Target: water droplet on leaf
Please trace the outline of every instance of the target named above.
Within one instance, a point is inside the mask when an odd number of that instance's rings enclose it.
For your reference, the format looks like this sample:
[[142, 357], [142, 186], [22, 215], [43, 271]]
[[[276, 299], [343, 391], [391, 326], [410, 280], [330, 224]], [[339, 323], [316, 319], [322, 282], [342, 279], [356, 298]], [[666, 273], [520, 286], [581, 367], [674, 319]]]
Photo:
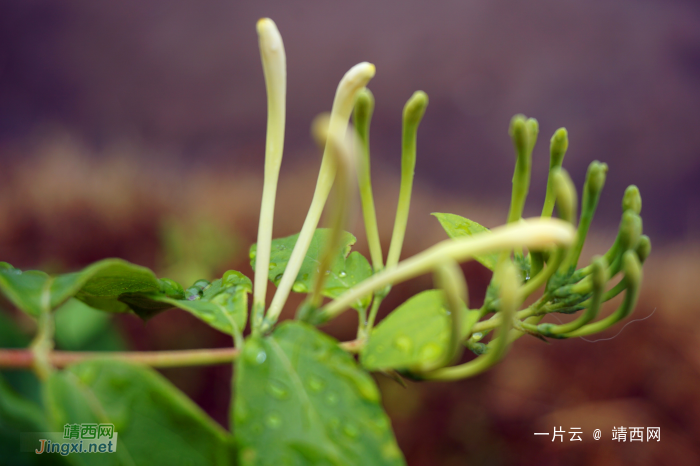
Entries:
[[409, 337], [405, 336], [398, 336], [394, 341], [394, 346], [401, 351], [405, 353], [409, 353], [413, 347], [413, 342]]
[[265, 420], [265, 424], [270, 428], [275, 429], [279, 428], [282, 424], [282, 420], [278, 414], [272, 413], [267, 416]]
[[286, 385], [282, 382], [278, 380], [272, 380], [267, 387], [267, 391], [275, 398], [282, 400], [289, 398], [289, 394], [290, 394], [289, 390]]
[[359, 430], [355, 425], [350, 423], [346, 423], [343, 428], [343, 433], [347, 436], [351, 438], [357, 438], [359, 434]]
[[308, 385], [311, 390], [315, 392], [320, 392], [325, 386], [325, 382], [320, 378], [315, 376], [311, 376], [308, 380]]
[[439, 357], [442, 353], [442, 348], [438, 345], [434, 343], [429, 343], [421, 348], [420, 355], [422, 359], [427, 360], [433, 360]]

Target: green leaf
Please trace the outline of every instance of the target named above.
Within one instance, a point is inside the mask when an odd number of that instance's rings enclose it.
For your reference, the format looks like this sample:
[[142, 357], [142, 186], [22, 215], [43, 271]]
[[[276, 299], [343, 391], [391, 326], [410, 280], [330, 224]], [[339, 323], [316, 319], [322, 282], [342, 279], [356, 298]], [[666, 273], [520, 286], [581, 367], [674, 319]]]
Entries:
[[[135, 265], [119, 259], [107, 259], [94, 263], [81, 271], [52, 277], [41, 271], [29, 271], [23, 272], [10, 266], [6, 263], [0, 263], [0, 291], [18, 308], [35, 317], [40, 315], [44, 306], [51, 310], [55, 309], [69, 298], [74, 297], [97, 309], [113, 312], [129, 312], [130, 306], [119, 300], [129, 294], [157, 292], [161, 290], [161, 283], [149, 269]], [[164, 309], [140, 309], [131, 307], [142, 318], [147, 318]]]
[[45, 385], [45, 403], [55, 431], [62, 432], [64, 424], [85, 423], [112, 423], [118, 435], [116, 452], [108, 455], [71, 455], [70, 459], [80, 465], [170, 465], [181, 464], [204, 465], [229, 465], [235, 462], [235, 454], [231, 436], [188, 398], [159, 374], [150, 368], [120, 361], [93, 360], [80, 363], [60, 372], [53, 373]]
[[[342, 241], [335, 260], [324, 285], [323, 295], [332, 298], [337, 297], [350, 288], [370, 277], [372, 273], [372, 268], [366, 258], [357, 252], [350, 253], [351, 247], [356, 243], [356, 238], [348, 232], [343, 232]], [[309, 293], [312, 287], [315, 275], [319, 272], [317, 269], [324, 251], [324, 247], [330, 235], [330, 229], [321, 228], [316, 230], [293, 286], [293, 291], [301, 293]], [[290, 257], [298, 238], [298, 233], [284, 238], [274, 239], [272, 243], [269, 278], [277, 287], [287, 266]], [[367, 296], [353, 307], [357, 309], [367, 309], [371, 300], [371, 296]], [[255, 268], [255, 261], [257, 245], [255, 243], [250, 250], [251, 267]]]
[[243, 332], [247, 322], [248, 300], [247, 294], [252, 292], [252, 283], [250, 279], [238, 271], [227, 271], [222, 279], [218, 279], [199, 290], [188, 289], [188, 299], [181, 300], [162, 296], [153, 296], [152, 299], [159, 301], [189, 312], [213, 327], [232, 336]]
[[46, 455], [38, 455], [20, 451], [20, 434], [26, 432], [46, 432], [48, 428], [48, 423], [39, 405], [28, 400], [16, 393], [0, 375], [0, 452], [2, 452], [2, 464], [17, 466], [30, 465], [66, 464], [58, 458], [50, 458]]
[[[393, 311], [372, 330], [367, 343], [360, 353], [360, 360], [363, 367], [369, 370], [402, 369], [424, 369], [433, 367], [443, 359], [449, 350], [450, 330], [451, 320], [449, 316], [442, 290], [428, 290], [415, 295]], [[468, 312], [465, 306], [461, 320], [465, 326], [470, 319], [467, 318]], [[467, 330], [463, 327], [462, 331], [463, 335]]]
[[57, 309], [54, 314], [55, 330], [55, 340], [59, 349], [74, 351], [119, 351], [125, 349], [125, 345], [118, 331], [111, 323], [112, 315], [99, 311], [76, 299], [70, 299]]
[[[467, 236], [471, 236], [491, 231], [489, 229], [473, 221], [455, 214], [443, 213], [433, 213], [447, 233], [450, 238], [459, 238]], [[498, 253], [493, 253], [475, 256], [474, 259], [489, 269], [493, 271], [498, 260]]]
[[234, 431], [241, 451], [241, 463], [245, 465], [381, 465], [400, 465], [405, 464], [390, 427], [390, 422], [380, 404], [380, 394], [373, 379], [365, 372], [358, 368], [354, 360], [338, 346], [337, 341], [302, 322], [288, 321], [279, 326], [270, 337], [252, 337], [246, 341], [242, 355], [236, 362], [235, 375]]

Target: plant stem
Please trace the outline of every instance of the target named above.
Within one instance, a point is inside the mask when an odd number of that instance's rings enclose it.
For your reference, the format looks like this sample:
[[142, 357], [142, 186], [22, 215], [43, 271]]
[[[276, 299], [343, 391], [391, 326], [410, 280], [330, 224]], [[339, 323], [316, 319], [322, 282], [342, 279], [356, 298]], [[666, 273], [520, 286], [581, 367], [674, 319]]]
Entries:
[[446, 240], [439, 243], [391, 268], [387, 268], [344, 293], [344, 294], [321, 309], [325, 321], [336, 316], [361, 297], [393, 284], [399, 283], [431, 271], [440, 263], [449, 258], [459, 262], [481, 254], [517, 247], [542, 248], [555, 244], [565, 246], [570, 245], [574, 238], [574, 231], [571, 225], [558, 219], [546, 219], [536, 218], [492, 229], [492, 234]]
[[[330, 155], [330, 144], [326, 143], [315, 191], [310, 207], [285, 271], [266, 315], [264, 328], [270, 328], [277, 321], [297, 276], [316, 229], [335, 177], [335, 167]], [[375, 68], [372, 64], [364, 62], [353, 67], [345, 74], [338, 87], [332, 108], [328, 133], [335, 135], [340, 139], [344, 139], [350, 115], [352, 111], [358, 91], [364, 87], [375, 74]]]
[[[239, 348], [215, 348], [211, 349], [142, 352], [87, 352], [53, 351], [49, 352], [46, 359], [51, 367], [61, 368], [87, 360], [106, 359], [132, 362], [158, 368], [199, 366], [223, 364], [235, 361], [241, 352]], [[36, 366], [36, 356], [34, 351], [30, 349], [0, 349], [0, 368], [30, 369]], [[351, 353], [358, 352], [364, 343], [363, 339], [339, 343], [340, 347]]]
[[264, 183], [259, 222], [255, 270], [252, 321], [253, 328], [258, 329], [262, 323], [267, 290], [275, 201], [280, 168], [283, 152], [285, 129], [286, 85], [286, 58], [283, 42], [275, 23], [266, 17], [257, 22], [259, 43], [266, 85], [268, 109]]
[[51, 289], [54, 279], [50, 276], [44, 284], [41, 296], [41, 313], [38, 318], [38, 332], [30, 346], [30, 350], [32, 357], [32, 368], [40, 380], [47, 380], [52, 371], [52, 368], [48, 360], [51, 352], [54, 346], [54, 322], [50, 304], [51, 294]]
[[361, 142], [357, 164], [357, 170], [363, 216], [368, 244], [374, 272], [383, 269], [383, 255], [380, 241], [371, 181], [369, 135], [370, 124], [374, 108], [374, 98], [370, 90], [366, 88], [359, 92], [353, 115], [353, 119], [358, 137]]
[[417, 129], [428, 103], [428, 97], [423, 91], [416, 91], [405, 105], [403, 115], [402, 161], [401, 170], [401, 179], [399, 197], [393, 232], [387, 259], [387, 267], [393, 267], [398, 263], [402, 248], [409, 214], [416, 160], [416, 151]]
[[421, 375], [425, 380], [457, 380], [473, 376], [483, 372], [501, 360], [507, 351], [509, 346], [508, 334], [512, 324], [515, 310], [520, 303], [522, 295], [518, 290], [519, 284], [515, 267], [511, 262], [505, 262], [501, 268], [497, 271], [500, 288], [500, 308], [499, 312], [502, 316], [498, 333], [488, 345], [489, 349], [487, 353], [471, 361], [457, 366], [445, 367]]

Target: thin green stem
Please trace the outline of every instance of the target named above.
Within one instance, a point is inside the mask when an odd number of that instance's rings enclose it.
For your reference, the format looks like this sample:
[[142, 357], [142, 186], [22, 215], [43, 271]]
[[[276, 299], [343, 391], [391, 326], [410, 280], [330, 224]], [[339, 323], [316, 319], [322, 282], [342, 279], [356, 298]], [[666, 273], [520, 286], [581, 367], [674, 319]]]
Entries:
[[576, 242], [572, 248], [567, 265], [575, 268], [577, 264], [587, 236], [587, 234], [599, 201], [600, 195], [604, 185], [608, 168], [606, 164], [594, 161], [589, 166], [583, 192], [582, 204]]
[[54, 321], [50, 302], [51, 298], [51, 287], [54, 281], [54, 277], [49, 277], [45, 282], [42, 291], [40, 300], [41, 306], [41, 313], [38, 317], [38, 331], [30, 346], [30, 350], [32, 354], [32, 368], [40, 380], [47, 380], [53, 370], [49, 360], [49, 356], [54, 347]]
[[488, 345], [488, 350], [486, 354], [466, 363], [456, 366], [443, 368], [421, 375], [422, 378], [429, 380], [439, 380], [446, 381], [463, 379], [477, 375], [485, 371], [500, 361], [505, 355], [509, 346], [508, 333], [512, 325], [515, 309], [520, 305], [522, 296], [519, 292], [518, 287], [519, 281], [515, 267], [511, 262], [506, 262], [501, 269], [497, 270], [500, 293], [500, 307], [499, 312], [502, 316], [498, 332]]
[[458, 264], [454, 260], [448, 259], [437, 267], [434, 272], [434, 281], [437, 287], [443, 290], [445, 297], [450, 319], [450, 332], [449, 349], [445, 354], [443, 360], [435, 367], [440, 367], [448, 365], [454, 362], [461, 354], [463, 347], [461, 344], [462, 322], [461, 316], [463, 308], [468, 307], [468, 289], [462, 272]]
[[[315, 276], [312, 290], [307, 299], [308, 305], [315, 309], [321, 304], [323, 288], [327, 278], [326, 272], [332, 268], [336, 252], [340, 246], [345, 224], [347, 223], [353, 197], [352, 186], [352, 181], [355, 175], [355, 148], [350, 146], [357, 146], [354, 141], [350, 144], [337, 139], [336, 135], [326, 134], [320, 136], [326, 144], [330, 144], [330, 153], [334, 161], [337, 174], [335, 185], [335, 194], [332, 201], [330, 232], [328, 241], [321, 256], [317, 274]], [[327, 141], [328, 137], [333, 140]]]
[[[269, 329], [277, 321], [297, 276], [316, 229], [335, 177], [335, 168], [330, 155], [330, 145], [326, 144], [317, 182], [316, 187], [308, 213], [284, 273], [265, 318], [264, 329]], [[371, 64], [364, 62], [353, 67], [345, 74], [338, 87], [334, 101], [329, 124], [329, 134], [337, 135], [338, 139], [343, 139], [347, 129], [349, 119], [359, 90], [363, 88], [375, 74], [375, 67]]]
[[536, 276], [523, 285], [522, 292], [525, 297], [529, 296], [541, 286], [545, 284], [557, 270], [560, 266], [567, 252], [567, 248], [557, 248], [553, 256], [553, 257], [542, 272], [537, 274]]
[[606, 264], [603, 258], [597, 257], [592, 261], [593, 270], [590, 276], [593, 277], [593, 294], [589, 301], [585, 311], [578, 318], [571, 322], [559, 325], [549, 324], [540, 324], [534, 330], [546, 336], [556, 336], [568, 333], [577, 330], [596, 318], [604, 299], [605, 285], [607, 281]]
[[372, 188], [370, 164], [369, 130], [374, 107], [374, 98], [370, 90], [366, 88], [359, 92], [353, 114], [353, 119], [356, 131], [361, 144], [357, 165], [357, 170], [363, 216], [372, 265], [375, 272], [383, 269], [383, 255], [380, 241]]
[[428, 103], [428, 97], [423, 91], [416, 91], [405, 105], [403, 115], [402, 159], [401, 170], [401, 180], [399, 198], [393, 232], [386, 264], [388, 268], [396, 265], [399, 260], [403, 244], [409, 213], [416, 159], [416, 152], [417, 130]]
[[440, 263], [449, 257], [458, 262], [472, 258], [476, 255], [517, 247], [525, 247], [539, 249], [553, 245], [569, 246], [574, 238], [574, 231], [570, 224], [557, 219], [546, 219], [536, 218], [496, 228], [490, 234], [445, 240], [410, 258], [405, 260], [393, 267], [387, 268], [356, 286], [322, 308], [323, 321], [326, 321], [337, 316], [358, 299], [392, 284], [396, 284], [431, 271]]
[[584, 326], [574, 331], [562, 335], [567, 338], [585, 336], [602, 331], [608, 328], [628, 316], [633, 310], [637, 300], [642, 277], [641, 265], [638, 260], [636, 254], [632, 251], [627, 251], [623, 258], [623, 268], [625, 273], [626, 291], [624, 300], [617, 310], [612, 314], [605, 318], [590, 324]]
[[538, 129], [536, 120], [532, 119], [527, 119], [522, 115], [515, 115], [511, 121], [510, 132], [516, 152], [516, 161], [515, 168], [512, 180], [512, 193], [507, 222], [510, 223], [520, 220], [529, 190], [531, 167], [532, 150], [536, 141]]
[[554, 134], [550, 141], [550, 159], [549, 172], [547, 182], [546, 194], [541, 216], [544, 217], [551, 217], [552, 215], [556, 199], [556, 193], [554, 187], [554, 176], [556, 172], [562, 165], [568, 146], [568, 136], [566, 128], [559, 128]]

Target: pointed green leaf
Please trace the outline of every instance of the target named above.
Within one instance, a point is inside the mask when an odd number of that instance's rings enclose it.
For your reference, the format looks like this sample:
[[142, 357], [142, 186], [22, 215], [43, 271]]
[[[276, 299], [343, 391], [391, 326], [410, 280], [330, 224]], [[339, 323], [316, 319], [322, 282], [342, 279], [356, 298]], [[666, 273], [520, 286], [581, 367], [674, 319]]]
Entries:
[[175, 299], [165, 296], [153, 295], [152, 299], [189, 312], [213, 327], [229, 335], [241, 334], [246, 326], [248, 307], [248, 293], [252, 293], [252, 283], [250, 279], [238, 271], [227, 271], [222, 279], [218, 279], [202, 289], [200, 293], [192, 293], [188, 295], [188, 299]]
[[[401, 369], [419, 369], [432, 367], [446, 357], [449, 347], [451, 321], [446, 305], [443, 290], [428, 290], [415, 295], [393, 311], [373, 329], [367, 343], [360, 353], [361, 364], [368, 370]], [[462, 335], [473, 323], [473, 311], [467, 311], [466, 306], [462, 311]]]
[[[439, 221], [450, 238], [458, 238], [467, 236], [471, 236], [482, 233], [486, 233], [491, 230], [473, 221], [455, 214], [443, 213], [432, 213]], [[494, 270], [498, 259], [498, 253], [493, 253], [476, 256], [473, 258], [492, 271]]]
[[80, 363], [52, 375], [44, 386], [45, 404], [52, 422], [52, 430], [62, 433], [64, 424], [101, 423], [112, 423], [118, 435], [116, 451], [112, 454], [96, 455], [72, 455], [71, 460], [82, 465], [144, 465], [155, 464], [234, 465], [235, 456], [231, 435], [210, 418], [186, 396], [154, 370], [146, 367], [120, 361], [94, 360]]
[[380, 394], [372, 378], [358, 367], [353, 359], [338, 346], [337, 341], [302, 322], [289, 321], [280, 325], [270, 337], [254, 337], [247, 340], [242, 353], [235, 366], [234, 430], [241, 453], [241, 463], [245, 465], [286, 465], [299, 466], [311, 464], [344, 466], [399, 465], [405, 464], [390, 427], [390, 422], [380, 404]]
[[[74, 297], [97, 309], [113, 312], [128, 312], [130, 307], [119, 299], [127, 294], [157, 292], [161, 290], [161, 284], [149, 269], [118, 259], [107, 259], [95, 263], [79, 272], [51, 277], [44, 272], [36, 271], [23, 272], [10, 266], [6, 263], [0, 263], [0, 291], [18, 308], [35, 317], [41, 314], [43, 306], [48, 306], [49, 310], [54, 310], [69, 298]], [[140, 317], [148, 317], [165, 308], [154, 310], [134, 310]]]
[[[323, 296], [334, 298], [372, 275], [372, 269], [366, 258], [357, 252], [350, 253], [351, 247], [356, 243], [356, 238], [348, 232], [343, 232], [341, 246], [337, 252], [337, 256], [324, 285]], [[321, 228], [316, 230], [293, 287], [293, 291], [307, 293], [311, 291], [315, 275], [319, 272], [318, 268], [325, 246], [330, 234], [330, 229]], [[273, 240], [270, 263], [269, 278], [275, 285], [279, 284], [290, 257], [298, 238], [298, 234]], [[372, 296], [367, 296], [353, 308], [368, 308]], [[250, 250], [251, 267], [255, 268], [256, 246], [254, 243]]]

